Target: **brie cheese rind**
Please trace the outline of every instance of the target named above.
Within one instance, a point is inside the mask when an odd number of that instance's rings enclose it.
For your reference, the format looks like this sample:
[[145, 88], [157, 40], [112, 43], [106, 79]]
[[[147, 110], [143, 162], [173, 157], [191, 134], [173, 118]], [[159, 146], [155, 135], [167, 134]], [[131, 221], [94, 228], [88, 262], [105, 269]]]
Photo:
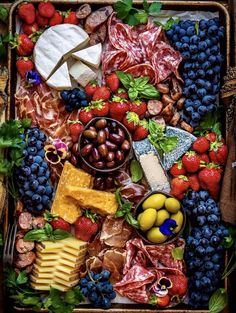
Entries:
[[35, 66], [40, 75], [46, 80], [54, 73], [67, 58], [74, 52], [85, 47], [89, 40], [88, 34], [80, 27], [76, 25], [68, 24], [59, 24], [51, 27], [44, 31], [42, 35], [39, 38], [34, 48], [34, 60]]
[[67, 63], [63, 63], [61, 67], [59, 67], [53, 75], [46, 81], [47, 85], [58, 90], [72, 89], [72, 85], [68, 69]]
[[102, 49], [102, 45], [103, 44], [99, 43], [98, 44], [81, 50], [73, 53], [72, 56], [77, 59], [97, 69], [98, 69], [101, 61]]
[[97, 74], [93, 71], [88, 66], [84, 64], [80, 61], [78, 61], [72, 65], [69, 71], [71, 76], [82, 86], [85, 87], [90, 81], [95, 79], [97, 76]]

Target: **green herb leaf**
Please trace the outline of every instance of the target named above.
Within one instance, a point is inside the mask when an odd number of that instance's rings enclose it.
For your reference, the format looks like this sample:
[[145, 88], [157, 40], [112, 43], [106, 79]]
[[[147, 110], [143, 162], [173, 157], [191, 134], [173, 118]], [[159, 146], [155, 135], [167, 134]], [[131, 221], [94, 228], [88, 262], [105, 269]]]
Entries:
[[135, 13], [134, 16], [139, 22], [139, 23], [143, 24], [147, 23], [148, 19], [148, 15], [145, 11], [141, 10], [138, 11], [140, 12]]
[[210, 112], [204, 115], [198, 127], [195, 128], [194, 134], [199, 134], [203, 132], [210, 131], [211, 131], [215, 132], [219, 137], [221, 134], [222, 125], [220, 121], [221, 115], [220, 109], [214, 112], [215, 113]]
[[131, 11], [133, 1], [131, 0], [123, 0], [121, 1], [117, 1], [114, 5], [114, 9], [117, 13], [118, 18], [122, 19], [126, 18], [129, 13], [130, 9]]
[[50, 211], [46, 210], [44, 214], [44, 218], [47, 222], [51, 222], [53, 220], [59, 217], [59, 215], [57, 214], [51, 213]]
[[147, 0], [143, 0], [143, 8], [147, 14], [148, 12], [149, 14], [149, 3], [148, 5]]
[[45, 229], [33, 229], [35, 230], [31, 230], [25, 234], [24, 239], [24, 240], [29, 241], [44, 241], [49, 240], [49, 238], [45, 231]]
[[51, 236], [53, 232], [53, 228], [52, 227], [49, 223], [45, 223], [44, 230], [46, 235], [49, 237]]
[[137, 90], [139, 91], [143, 89], [144, 87], [148, 82], [150, 78], [148, 77], [138, 77], [140, 78], [136, 78], [134, 83], [135, 83], [134, 85]]
[[184, 249], [183, 249], [180, 247], [175, 247], [177, 248], [173, 248], [171, 251], [172, 257], [176, 260], [183, 260], [184, 254]]
[[169, 30], [172, 26], [179, 23], [180, 22], [180, 18], [175, 18], [175, 19], [171, 17], [171, 18], [167, 20], [167, 22], [163, 25], [161, 25], [165, 31]]
[[24, 284], [28, 282], [28, 280], [27, 273], [24, 271], [22, 271], [22, 273], [21, 271], [17, 277], [16, 282], [17, 286], [18, 285]]
[[137, 100], [138, 94], [138, 90], [137, 90], [134, 88], [129, 88], [128, 93], [129, 97], [133, 102], [136, 98]]
[[53, 236], [55, 240], [62, 240], [67, 238], [71, 236], [71, 234], [65, 231], [60, 229], [57, 229], [53, 231]]
[[140, 164], [137, 160], [132, 160], [130, 166], [131, 178], [134, 183], [136, 183], [141, 180], [143, 176], [143, 172], [142, 168]]
[[150, 6], [148, 12], [149, 10], [149, 14], [153, 16], [158, 15], [156, 14], [160, 13], [162, 6], [162, 4], [158, 2], [153, 2]]
[[199, 21], [196, 21], [195, 24], [195, 28], [197, 36], [199, 33]]
[[1, 34], [0, 36], [0, 55], [1, 59], [4, 59], [6, 56], [6, 48], [4, 42], [4, 40]]
[[130, 85], [130, 83], [134, 81], [133, 77], [129, 74], [123, 73], [125, 72], [117, 71], [116, 72], [116, 73], [119, 79], [126, 89], [129, 89]]
[[226, 307], [228, 302], [228, 298], [226, 290], [223, 288], [218, 288], [211, 297], [209, 301], [209, 312], [212, 313], [219, 313]]
[[139, 94], [141, 98], [144, 97], [142, 98], [154, 99], [152, 98], [158, 99], [160, 97], [160, 93], [159, 92], [154, 86], [150, 84], [146, 84], [143, 88], [139, 93]]
[[139, 225], [138, 221], [134, 219], [134, 218], [131, 213], [127, 213], [126, 216], [126, 221], [132, 226], [137, 229], [139, 229], [140, 226]]
[[4, 23], [6, 24], [8, 20], [8, 11], [4, 6], [0, 5], [0, 20]]
[[133, 15], [135, 14], [129, 14], [124, 20], [123, 18], [123, 22], [131, 26], [137, 26], [139, 24], [139, 20]]
[[170, 137], [166, 137], [159, 142], [159, 144], [164, 153], [169, 153], [175, 149], [178, 143], [179, 138], [177, 136], [174, 136]]

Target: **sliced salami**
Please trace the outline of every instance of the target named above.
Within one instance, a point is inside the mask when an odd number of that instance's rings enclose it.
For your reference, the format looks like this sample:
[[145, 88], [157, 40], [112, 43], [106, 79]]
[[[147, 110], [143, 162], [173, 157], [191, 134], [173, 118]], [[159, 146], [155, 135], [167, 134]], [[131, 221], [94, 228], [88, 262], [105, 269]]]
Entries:
[[156, 117], [152, 117], [152, 120], [156, 121], [155, 122], [164, 126], [166, 125], [164, 118], [160, 116], [154, 116]]
[[91, 33], [95, 31], [106, 21], [111, 14], [112, 14], [113, 10], [112, 6], [105, 6], [107, 7], [103, 7], [91, 13], [86, 19], [84, 28], [86, 32], [90, 34]]
[[24, 212], [20, 214], [18, 221], [19, 227], [23, 230], [28, 230], [32, 229], [32, 214], [28, 212]]
[[163, 103], [161, 101], [157, 100], [149, 100], [147, 106], [148, 111], [150, 114], [151, 115], [156, 115], [160, 114], [163, 108]]

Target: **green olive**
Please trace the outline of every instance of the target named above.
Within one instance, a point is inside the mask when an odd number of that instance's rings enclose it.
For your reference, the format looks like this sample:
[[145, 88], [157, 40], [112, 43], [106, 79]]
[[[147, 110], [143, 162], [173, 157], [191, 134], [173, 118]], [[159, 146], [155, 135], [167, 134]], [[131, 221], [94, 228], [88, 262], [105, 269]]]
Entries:
[[154, 224], [156, 220], [156, 210], [152, 208], [150, 208], [141, 213], [141, 215], [139, 219], [140, 229], [145, 232], [146, 231], [150, 229]]
[[178, 226], [174, 229], [173, 233], [177, 233], [181, 230], [183, 223], [183, 218], [184, 220], [183, 213], [180, 211], [176, 212], [178, 213], [172, 214], [170, 218], [176, 221], [177, 225]]
[[148, 209], [149, 208], [153, 208], [157, 210], [161, 209], [164, 205], [166, 198], [166, 196], [162, 194], [154, 194], [150, 196], [143, 202], [142, 206], [144, 210]]
[[179, 201], [176, 199], [171, 197], [167, 199], [166, 198], [165, 205], [165, 206], [168, 212], [173, 213], [177, 213], [180, 209], [181, 206]]
[[164, 209], [160, 209], [162, 210], [158, 210], [156, 214], [156, 219], [155, 226], [160, 226], [164, 221], [170, 217], [170, 215], [168, 211]]
[[147, 238], [150, 242], [155, 243], [162, 243], [166, 241], [167, 237], [167, 236], [161, 233], [159, 227], [154, 227], [150, 229], [147, 233]]

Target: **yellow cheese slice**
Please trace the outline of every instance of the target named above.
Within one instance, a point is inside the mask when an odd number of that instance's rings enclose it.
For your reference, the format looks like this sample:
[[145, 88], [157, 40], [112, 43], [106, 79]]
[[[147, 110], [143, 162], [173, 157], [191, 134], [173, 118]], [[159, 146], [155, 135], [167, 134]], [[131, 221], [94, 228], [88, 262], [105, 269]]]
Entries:
[[78, 273], [70, 275], [67, 274], [62, 272], [56, 272], [55, 275], [55, 277], [57, 277], [66, 281], [74, 281], [78, 279]]
[[91, 175], [87, 173], [80, 169], [75, 168], [72, 164], [66, 161], [64, 165], [62, 173], [58, 184], [56, 193], [51, 210], [51, 212], [57, 214], [68, 222], [73, 224], [80, 215], [81, 217], [81, 211], [77, 202], [74, 200], [67, 197], [64, 192], [65, 185], [78, 186], [85, 188], [92, 188], [93, 179]]
[[69, 237], [67, 238], [62, 240], [63, 247], [64, 246], [69, 247], [79, 250], [86, 248], [88, 244], [87, 242], [80, 240], [74, 237]]
[[52, 260], [57, 260], [58, 258], [58, 254], [54, 253], [56, 254], [48, 253], [38, 253], [37, 255], [37, 259], [38, 258], [43, 261], [43, 260], [54, 261]]
[[77, 273], [78, 273], [80, 265], [78, 267], [78, 265], [74, 268], [72, 268], [66, 265], [58, 265], [57, 267], [57, 271], [61, 273], [62, 272], [68, 274], [66, 275], [71, 275]]
[[36, 279], [39, 278], [49, 278], [49, 279], [53, 278], [54, 274], [51, 270], [51, 273], [40, 272], [35, 270], [32, 271], [32, 276], [30, 277], [35, 277]]
[[[46, 291], [50, 290], [51, 286], [46, 284], [39, 284], [34, 282], [30, 282], [30, 284], [33, 289], [42, 291]], [[65, 291], [67, 290], [63, 290], [61, 291]]]
[[114, 215], [116, 212], [118, 208], [118, 204], [116, 200], [115, 194], [108, 192], [78, 187], [79, 186], [67, 185], [69, 186], [65, 186], [65, 192], [68, 196], [69, 195], [78, 201], [80, 207], [84, 209], [90, 209], [96, 213], [98, 213], [101, 215]]
[[34, 270], [41, 273], [52, 273], [52, 267], [48, 266], [46, 266], [42, 267], [35, 263], [34, 262], [33, 269]]
[[54, 283], [50, 285], [52, 286], [50, 287], [54, 287], [53, 288], [61, 291], [64, 292], [68, 291], [69, 287], [64, 286], [58, 283]]
[[54, 281], [55, 283], [59, 283], [60, 284], [68, 287], [72, 287], [78, 284], [79, 280], [80, 279], [77, 279], [73, 281], [66, 281], [58, 277], [54, 277]]
[[54, 261], [42, 260], [36, 257], [36, 264], [40, 267], [51, 267], [52, 270], [53, 266], [54, 268], [57, 262]]

